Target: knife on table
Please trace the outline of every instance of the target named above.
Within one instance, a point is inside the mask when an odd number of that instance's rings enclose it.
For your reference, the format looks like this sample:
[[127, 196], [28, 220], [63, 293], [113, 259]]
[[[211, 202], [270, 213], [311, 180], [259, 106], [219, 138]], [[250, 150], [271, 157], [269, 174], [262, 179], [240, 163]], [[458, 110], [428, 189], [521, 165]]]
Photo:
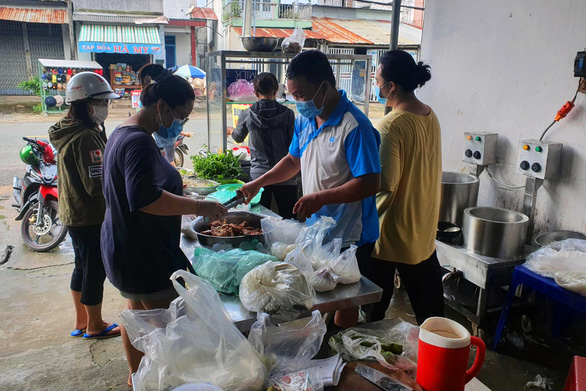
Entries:
[[397, 380], [391, 378], [384, 373], [368, 366], [362, 364], [358, 364], [355, 369], [355, 373], [356, 373], [362, 377], [386, 391], [412, 391], [414, 389], [402, 383]]

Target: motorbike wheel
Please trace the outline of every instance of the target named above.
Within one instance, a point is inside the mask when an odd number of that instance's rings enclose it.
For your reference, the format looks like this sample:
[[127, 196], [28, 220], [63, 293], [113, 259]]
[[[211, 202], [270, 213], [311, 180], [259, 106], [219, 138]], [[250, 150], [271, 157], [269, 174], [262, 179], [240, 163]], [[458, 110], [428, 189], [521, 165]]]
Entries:
[[42, 227], [36, 227], [35, 223], [38, 210], [38, 204], [32, 205], [27, 211], [23, 217], [21, 227], [21, 235], [24, 242], [31, 250], [38, 252], [45, 252], [51, 250], [59, 245], [64, 240], [67, 233], [67, 227], [62, 224], [58, 215], [58, 202], [51, 200], [45, 205], [44, 218], [44, 223]]
[[183, 151], [179, 148], [175, 148], [174, 155], [174, 162], [177, 168], [178, 167], [183, 167], [184, 161], [184, 156]]

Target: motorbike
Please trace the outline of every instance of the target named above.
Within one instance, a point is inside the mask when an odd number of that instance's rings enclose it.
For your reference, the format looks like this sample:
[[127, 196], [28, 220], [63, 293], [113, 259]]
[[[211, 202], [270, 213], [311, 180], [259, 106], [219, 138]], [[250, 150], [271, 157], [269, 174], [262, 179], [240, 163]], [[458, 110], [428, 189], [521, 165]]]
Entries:
[[[182, 167], [184, 163], [185, 158], [188, 154], [188, 149], [187, 145], [183, 143], [185, 136], [180, 134], [175, 142], [174, 157], [174, 163], [176, 167]], [[161, 152], [163, 152], [164, 148], [160, 148]]]
[[59, 218], [58, 209], [57, 174], [56, 151], [49, 142], [42, 140], [34, 140], [23, 136], [27, 144], [21, 151], [21, 159], [27, 166], [22, 180], [16, 175], [13, 180], [13, 195], [16, 202], [13, 206], [19, 213], [15, 221], [21, 221], [21, 235], [24, 242], [32, 251], [43, 252], [48, 251], [56, 247], [64, 240], [67, 233], [67, 227], [62, 224]]

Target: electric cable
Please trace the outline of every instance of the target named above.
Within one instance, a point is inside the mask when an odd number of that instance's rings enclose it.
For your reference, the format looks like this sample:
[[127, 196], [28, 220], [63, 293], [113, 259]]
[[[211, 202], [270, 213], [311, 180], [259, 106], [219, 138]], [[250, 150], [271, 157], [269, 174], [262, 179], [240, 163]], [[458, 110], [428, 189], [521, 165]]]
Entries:
[[516, 186], [510, 185], [500, 181], [490, 172], [489, 167], [490, 166], [486, 166], [486, 171], [488, 175], [493, 181], [499, 185], [504, 189], [509, 190], [516, 190], [520, 189], [525, 188], [525, 185], [520, 186]]
[[578, 93], [582, 84], [582, 79], [579, 79], [578, 86], [578, 87], [572, 100], [567, 102], [563, 107], [559, 110], [557, 115], [553, 122], [546, 128], [539, 139], [541, 142], [551, 127], [557, 122], [566, 116], [571, 110], [574, 106], [574, 104], [577, 98]]

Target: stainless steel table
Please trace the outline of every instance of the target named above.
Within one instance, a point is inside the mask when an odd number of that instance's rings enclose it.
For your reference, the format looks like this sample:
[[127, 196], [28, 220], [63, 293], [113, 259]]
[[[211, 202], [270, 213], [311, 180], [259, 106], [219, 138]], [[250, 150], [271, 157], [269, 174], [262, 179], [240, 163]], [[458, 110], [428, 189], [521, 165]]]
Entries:
[[[382, 289], [363, 276], [360, 281], [354, 284], [347, 285], [339, 284], [333, 291], [318, 293], [316, 303], [312, 310], [318, 310], [323, 313], [343, 309], [379, 302], [382, 297]], [[256, 320], [256, 314], [245, 309], [237, 296], [233, 295], [220, 294], [220, 298], [232, 320], [241, 332], [245, 332], [249, 331], [251, 326]], [[181, 247], [190, 261], [195, 247], [199, 246], [198, 242], [189, 239], [182, 235], [181, 242]], [[271, 211], [259, 205], [257, 205], [251, 208], [251, 212], [262, 214], [269, 216], [278, 216]], [[310, 315], [310, 311], [305, 312], [300, 312], [296, 318], [302, 318]], [[279, 319], [278, 315], [273, 318], [277, 323], [281, 320], [293, 320], [291, 319]]]

